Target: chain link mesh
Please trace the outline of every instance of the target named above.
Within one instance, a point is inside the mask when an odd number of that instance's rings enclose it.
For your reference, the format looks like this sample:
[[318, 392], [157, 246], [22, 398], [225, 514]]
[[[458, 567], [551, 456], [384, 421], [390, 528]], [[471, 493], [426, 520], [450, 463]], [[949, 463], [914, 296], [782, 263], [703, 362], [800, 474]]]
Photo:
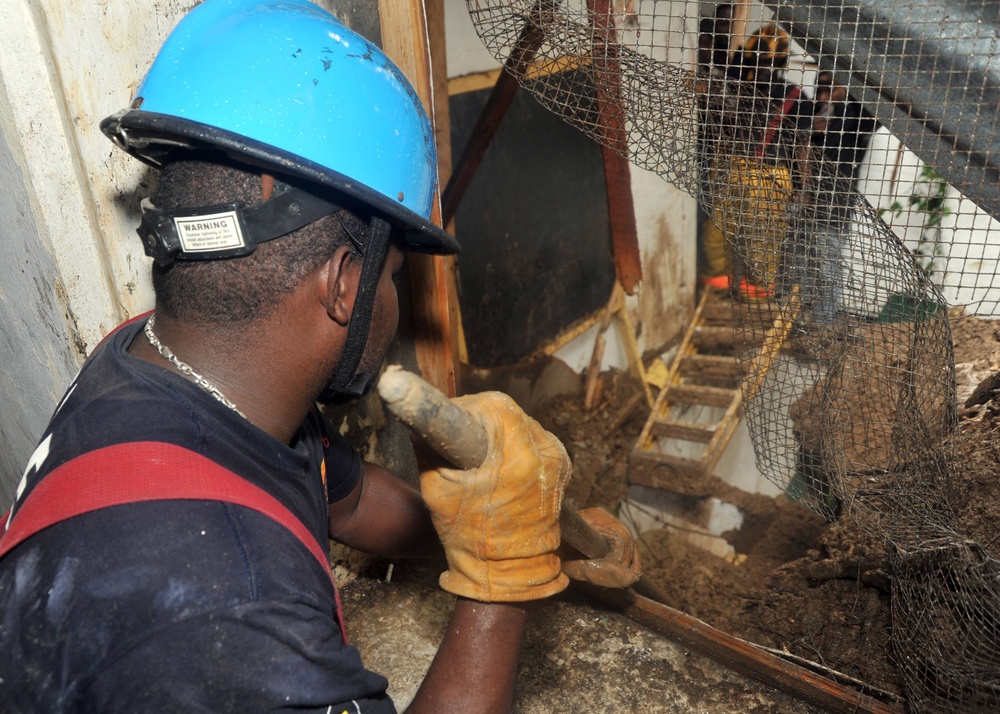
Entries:
[[712, 6], [680, 0], [466, 0], [480, 39], [499, 61], [529, 68], [517, 78], [541, 103], [589, 136], [696, 198], [708, 217], [701, 233], [720, 233], [729, 285], [754, 285], [753, 298], [734, 290], [738, 359], [750, 366], [773, 313], [792, 323], [788, 353], [773, 362], [759, 387], [745, 392], [744, 411], [761, 473], [820, 513], [847, 516], [886, 544], [893, 570], [892, 639], [910, 710], [941, 712], [1000, 711], [1000, 561], [956, 526], [948, 444], [959, 423], [949, 312], [995, 317], [1000, 233], [987, 209], [997, 214], [997, 76], [1000, 57], [997, 2], [966, 2], [787, 0], [767, 6], [746, 3]]

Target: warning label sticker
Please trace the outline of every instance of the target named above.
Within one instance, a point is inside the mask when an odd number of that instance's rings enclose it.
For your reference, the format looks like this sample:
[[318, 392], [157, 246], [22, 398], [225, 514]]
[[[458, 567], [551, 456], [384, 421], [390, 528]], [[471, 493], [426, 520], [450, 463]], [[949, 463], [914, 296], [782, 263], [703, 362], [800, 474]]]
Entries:
[[174, 219], [183, 252], [208, 252], [243, 247], [245, 243], [236, 213], [233, 211], [221, 213], [186, 217], [175, 217]]

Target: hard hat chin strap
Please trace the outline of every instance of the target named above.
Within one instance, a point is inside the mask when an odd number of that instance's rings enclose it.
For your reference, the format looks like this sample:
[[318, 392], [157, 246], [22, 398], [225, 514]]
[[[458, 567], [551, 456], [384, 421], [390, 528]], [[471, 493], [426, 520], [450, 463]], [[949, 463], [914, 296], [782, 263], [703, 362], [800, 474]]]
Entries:
[[137, 231], [144, 244], [145, 251], [160, 267], [169, 265], [176, 260], [212, 260], [244, 256], [256, 251], [257, 245], [286, 235], [342, 208], [338, 204], [297, 187], [289, 187], [259, 204], [247, 208], [237, 202], [190, 208], [167, 209], [155, 206], [149, 198], [142, 200], [142, 221]]
[[370, 225], [369, 238], [364, 250], [358, 291], [348, 327], [348, 332], [342, 356], [332, 379], [317, 400], [324, 403], [332, 403], [364, 394], [370, 386], [375, 376], [374, 372], [357, 372], [367, 345], [377, 291], [388, 250], [390, 224], [379, 217], [372, 217]]

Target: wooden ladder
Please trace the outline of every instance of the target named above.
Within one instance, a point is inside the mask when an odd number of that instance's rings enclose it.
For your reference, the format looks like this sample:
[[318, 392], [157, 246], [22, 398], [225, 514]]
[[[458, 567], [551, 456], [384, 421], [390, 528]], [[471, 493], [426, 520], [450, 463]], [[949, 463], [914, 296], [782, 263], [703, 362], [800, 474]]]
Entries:
[[[656, 398], [651, 412], [632, 452], [632, 457], [668, 466], [673, 474], [688, 484], [682, 491], [689, 492], [691, 484], [706, 480], [712, 473], [733, 435], [741, 417], [743, 400], [756, 395], [789, 334], [798, 305], [797, 289], [787, 305], [780, 310], [764, 332], [756, 336], [757, 353], [741, 367], [734, 350], [734, 321], [728, 292], [705, 288], [689, 327], [668, 370], [665, 383]], [[655, 482], [642, 485], [668, 486], [660, 477]], [[642, 483], [642, 478], [629, 480]]]
[[656, 399], [632, 454], [633, 458], [648, 459], [670, 466], [675, 473], [687, 480], [710, 475], [732, 437], [741, 416], [742, 396], [740, 386], [742, 372], [733, 351], [733, 323], [729, 301], [722, 292], [705, 288], [687, 331], [668, 369], [666, 380]]

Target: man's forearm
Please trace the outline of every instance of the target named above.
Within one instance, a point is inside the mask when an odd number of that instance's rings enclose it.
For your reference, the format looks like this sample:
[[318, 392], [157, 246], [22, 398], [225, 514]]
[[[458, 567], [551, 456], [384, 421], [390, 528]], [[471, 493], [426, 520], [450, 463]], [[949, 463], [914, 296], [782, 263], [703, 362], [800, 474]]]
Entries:
[[423, 682], [407, 712], [411, 714], [455, 712], [465, 714], [506, 714], [510, 710], [527, 613], [525, 605], [518, 603], [485, 603], [459, 597], [443, 642]]
[[418, 489], [376, 466], [366, 463], [361, 481], [355, 491], [342, 501], [330, 505], [330, 538], [361, 551], [389, 558], [412, 558], [442, 556], [443, 552], [426, 507]]

